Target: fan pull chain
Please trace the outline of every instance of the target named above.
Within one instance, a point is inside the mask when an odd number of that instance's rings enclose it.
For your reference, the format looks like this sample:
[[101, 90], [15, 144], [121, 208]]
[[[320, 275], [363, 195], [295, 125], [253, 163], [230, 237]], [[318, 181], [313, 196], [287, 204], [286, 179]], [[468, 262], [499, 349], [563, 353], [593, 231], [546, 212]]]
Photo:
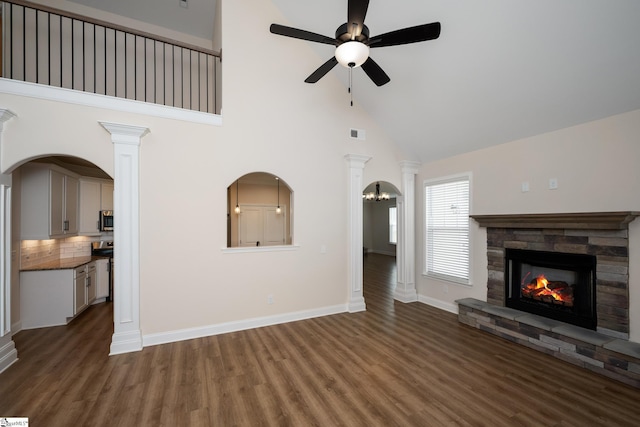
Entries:
[[350, 66], [349, 69], [349, 86], [348, 91], [350, 95], [350, 106], [353, 107], [353, 98], [352, 83], [352, 74], [353, 66]]

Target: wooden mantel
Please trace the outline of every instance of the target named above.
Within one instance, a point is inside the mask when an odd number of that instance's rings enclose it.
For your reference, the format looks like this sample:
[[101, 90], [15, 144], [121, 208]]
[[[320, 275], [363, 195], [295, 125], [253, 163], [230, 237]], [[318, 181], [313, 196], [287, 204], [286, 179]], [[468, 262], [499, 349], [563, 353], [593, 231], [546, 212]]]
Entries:
[[503, 228], [526, 228], [567, 229], [615, 230], [626, 229], [628, 224], [638, 216], [640, 216], [640, 212], [634, 211], [624, 211], [622, 212], [571, 213], [516, 214], [469, 215], [482, 227]]

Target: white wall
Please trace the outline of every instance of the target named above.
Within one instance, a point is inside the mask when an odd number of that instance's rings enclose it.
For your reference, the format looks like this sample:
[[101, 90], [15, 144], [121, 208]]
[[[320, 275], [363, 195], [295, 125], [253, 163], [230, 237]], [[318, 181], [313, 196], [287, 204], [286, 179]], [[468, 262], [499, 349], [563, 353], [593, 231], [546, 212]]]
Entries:
[[[418, 177], [418, 218], [424, 218], [423, 180], [469, 171], [472, 172], [472, 191], [471, 214], [541, 213], [621, 211], [640, 211], [640, 169], [638, 163], [640, 156], [640, 110], [450, 158], [440, 161], [424, 164]], [[421, 219], [417, 225], [417, 288], [420, 295], [453, 308], [455, 299], [470, 297], [486, 300], [487, 265], [486, 256], [486, 229], [480, 229], [473, 220], [471, 227], [472, 287], [449, 284], [424, 277], [424, 228]], [[630, 226], [630, 293], [631, 339], [640, 343], [640, 272], [637, 266], [640, 259], [640, 220], [635, 220]], [[557, 178], [558, 190], [548, 190], [549, 178]], [[521, 182], [529, 182], [530, 192], [521, 192]]]
[[[331, 73], [314, 86], [302, 82], [322, 61], [306, 43], [270, 35], [268, 29], [271, 22], [286, 22], [269, 1], [223, 1], [224, 117], [220, 127], [117, 111], [4, 94], [0, 106], [11, 109], [18, 117], [5, 129], [0, 170], [9, 172], [26, 160], [42, 155], [59, 154], [79, 156], [92, 162], [113, 176], [113, 147], [110, 136], [97, 122], [103, 121], [148, 127], [151, 132], [142, 139], [140, 150], [140, 251], [141, 325], [143, 336], [257, 318], [346, 306], [349, 293], [347, 267], [347, 208], [348, 166], [344, 156], [349, 152], [373, 156], [365, 169], [363, 183], [381, 179], [400, 187], [400, 160], [396, 148], [357, 104], [351, 108], [346, 90]], [[253, 171], [268, 171], [283, 177], [295, 194], [294, 243], [300, 248], [283, 252], [225, 253], [227, 188], [238, 177]], [[358, 141], [348, 138], [350, 128], [367, 129], [367, 141]], [[273, 294], [275, 303], [267, 305], [267, 294]]]

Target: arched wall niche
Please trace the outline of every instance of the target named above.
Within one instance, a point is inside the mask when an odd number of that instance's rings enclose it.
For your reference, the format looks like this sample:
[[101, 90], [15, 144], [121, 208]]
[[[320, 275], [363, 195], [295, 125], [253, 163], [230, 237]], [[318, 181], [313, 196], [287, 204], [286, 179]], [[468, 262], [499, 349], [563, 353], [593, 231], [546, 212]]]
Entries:
[[245, 247], [293, 245], [293, 191], [281, 177], [267, 172], [253, 172], [244, 175], [232, 182], [227, 189], [227, 247]]

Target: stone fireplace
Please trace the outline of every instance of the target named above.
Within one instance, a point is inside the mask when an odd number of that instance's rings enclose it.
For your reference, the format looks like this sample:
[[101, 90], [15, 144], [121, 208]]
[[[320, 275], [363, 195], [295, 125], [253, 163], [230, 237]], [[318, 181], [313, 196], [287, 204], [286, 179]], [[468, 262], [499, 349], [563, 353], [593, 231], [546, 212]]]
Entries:
[[629, 309], [628, 272], [629, 268], [628, 249], [628, 224], [639, 214], [634, 212], [612, 212], [608, 213], [545, 214], [513, 215], [488, 215], [472, 216], [481, 226], [487, 228], [488, 283], [487, 302], [500, 306], [506, 306], [505, 281], [505, 256], [508, 249], [591, 256], [595, 258], [595, 311], [596, 327], [584, 326], [612, 336], [628, 338], [629, 328]]
[[469, 298], [458, 300], [460, 322], [545, 353], [640, 388], [640, 343], [629, 342], [629, 281], [628, 224], [639, 216], [640, 212], [606, 212], [602, 213], [492, 215], [472, 215], [479, 225], [487, 228], [487, 246], [488, 274], [486, 302]]

